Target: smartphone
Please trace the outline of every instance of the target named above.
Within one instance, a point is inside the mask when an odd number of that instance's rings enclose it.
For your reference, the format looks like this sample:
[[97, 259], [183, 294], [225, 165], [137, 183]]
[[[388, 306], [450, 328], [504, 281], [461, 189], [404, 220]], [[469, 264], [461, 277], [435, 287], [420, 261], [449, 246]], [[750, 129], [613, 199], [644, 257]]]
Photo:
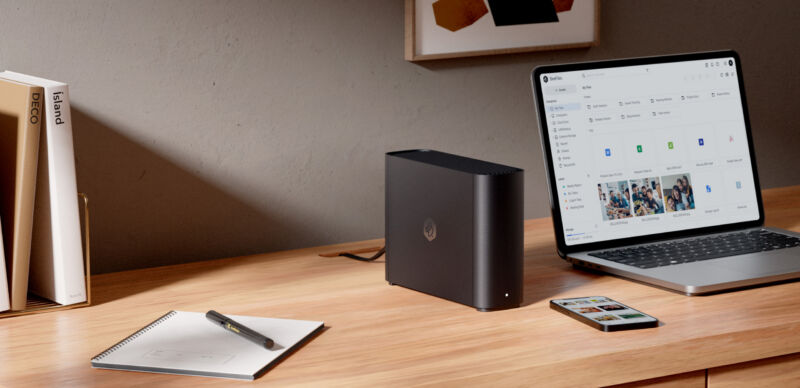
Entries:
[[657, 327], [659, 323], [658, 319], [609, 298], [601, 296], [587, 297], [550, 300], [550, 308], [565, 314], [599, 330], [608, 332], [635, 329]]

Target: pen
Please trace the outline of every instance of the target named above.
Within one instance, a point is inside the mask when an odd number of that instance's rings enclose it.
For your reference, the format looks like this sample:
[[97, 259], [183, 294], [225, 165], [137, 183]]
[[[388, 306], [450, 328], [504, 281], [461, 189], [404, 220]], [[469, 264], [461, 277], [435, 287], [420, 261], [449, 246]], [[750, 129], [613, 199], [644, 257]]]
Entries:
[[206, 314], [206, 318], [216, 324], [218, 324], [227, 330], [239, 335], [268, 349], [272, 348], [274, 344], [273, 340], [239, 323], [213, 310], [209, 310]]

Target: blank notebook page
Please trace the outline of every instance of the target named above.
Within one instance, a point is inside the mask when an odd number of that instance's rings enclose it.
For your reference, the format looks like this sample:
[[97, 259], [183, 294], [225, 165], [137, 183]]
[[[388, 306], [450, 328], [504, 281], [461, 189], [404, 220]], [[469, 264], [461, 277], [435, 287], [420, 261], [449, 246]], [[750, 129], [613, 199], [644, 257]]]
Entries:
[[130, 370], [150, 372], [248, 379], [253, 379], [271, 366], [285, 354], [323, 328], [323, 322], [241, 316], [229, 316], [234, 320], [274, 340], [275, 346], [270, 350], [256, 344], [213, 323], [206, 318], [204, 313], [172, 311], [92, 359], [92, 366], [98, 368]]

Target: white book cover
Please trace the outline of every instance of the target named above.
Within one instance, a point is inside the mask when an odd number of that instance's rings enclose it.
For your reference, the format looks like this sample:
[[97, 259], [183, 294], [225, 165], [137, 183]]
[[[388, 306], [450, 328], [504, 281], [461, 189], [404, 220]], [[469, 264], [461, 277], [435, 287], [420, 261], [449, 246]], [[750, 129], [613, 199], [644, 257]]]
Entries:
[[95, 368], [187, 375], [253, 380], [268, 370], [312, 338], [324, 328], [324, 322], [312, 321], [230, 315], [231, 319], [273, 340], [275, 345], [269, 349], [254, 343], [208, 320], [204, 313], [194, 312], [172, 311], [124, 339], [91, 359], [91, 365]]
[[[5, 311], [10, 309], [10, 297], [8, 285], [8, 280], [6, 270], [5, 259], [5, 251], [3, 243], [2, 234], [0, 230], [0, 312]], [[0, 228], [2, 227], [0, 223]]]
[[29, 291], [63, 305], [79, 303], [87, 301], [84, 265], [80, 227], [69, 93], [67, 84], [13, 72], [5, 71], [0, 74], [1, 78], [43, 87], [45, 94], [45, 118], [40, 138], [40, 146], [30, 263]]

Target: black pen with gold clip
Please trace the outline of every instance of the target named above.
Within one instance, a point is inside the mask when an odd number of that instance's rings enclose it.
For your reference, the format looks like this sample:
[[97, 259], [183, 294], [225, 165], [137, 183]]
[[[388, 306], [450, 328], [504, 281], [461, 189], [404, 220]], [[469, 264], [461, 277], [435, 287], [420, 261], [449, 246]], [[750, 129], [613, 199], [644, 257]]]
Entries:
[[268, 349], [271, 349], [274, 345], [274, 341], [271, 339], [237, 322], [213, 310], [209, 310], [206, 314], [207, 319], [221, 326], [225, 329], [239, 335]]

